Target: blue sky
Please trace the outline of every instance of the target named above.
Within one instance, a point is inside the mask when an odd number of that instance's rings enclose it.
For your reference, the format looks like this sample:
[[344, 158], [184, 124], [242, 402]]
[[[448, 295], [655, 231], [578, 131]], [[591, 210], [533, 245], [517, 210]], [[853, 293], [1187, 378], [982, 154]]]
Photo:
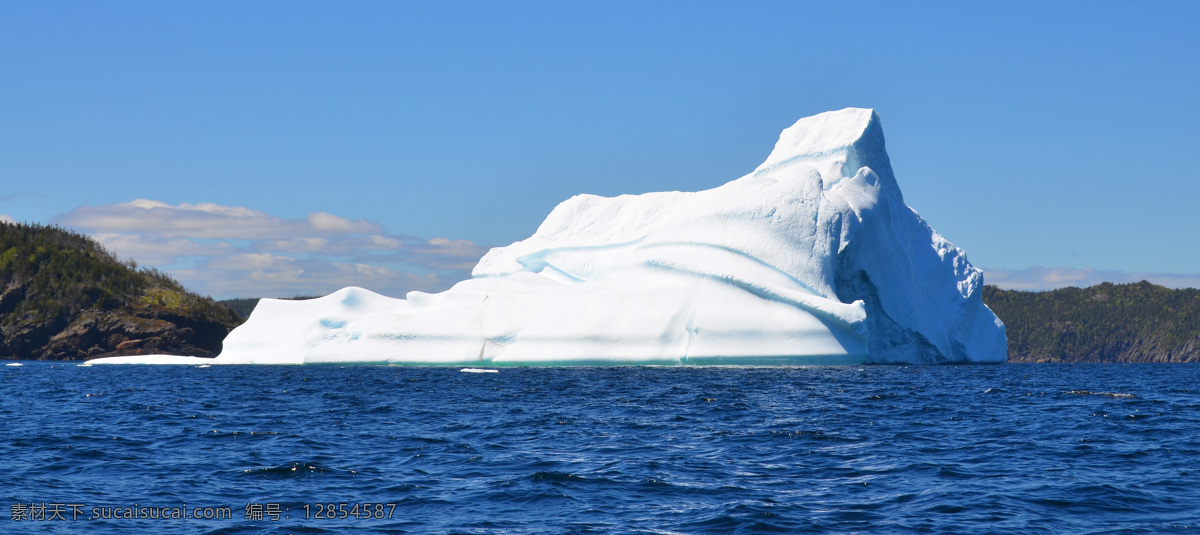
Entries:
[[528, 237], [557, 203], [577, 193], [614, 194], [711, 188], [753, 170], [769, 153], [780, 131], [802, 117], [849, 106], [874, 107], [883, 118], [889, 154], [907, 201], [937, 230], [961, 247], [992, 283], [1028, 289], [1147, 278], [1175, 286], [1200, 286], [1200, 149], [1200, 2], [350, 2], [0, 2], [0, 218], [70, 226], [95, 235], [119, 255], [167, 270], [191, 288], [217, 297], [312, 294], [354, 284], [392, 295], [443, 288], [465, 276], [482, 251]]

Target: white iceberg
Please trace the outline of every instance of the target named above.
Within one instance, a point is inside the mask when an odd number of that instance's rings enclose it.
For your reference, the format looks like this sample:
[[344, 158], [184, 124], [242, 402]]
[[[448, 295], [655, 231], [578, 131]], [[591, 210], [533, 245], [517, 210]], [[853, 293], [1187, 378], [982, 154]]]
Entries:
[[[608, 198], [581, 194], [558, 205], [529, 239], [491, 250], [473, 270], [473, 277], [437, 295], [411, 291], [405, 299], [391, 299], [353, 286], [308, 302], [262, 299], [246, 323], [229, 334], [214, 364], [394, 364], [478, 366], [612, 364], [817, 364], [1004, 362], [1006, 353], [1004, 325], [981, 301], [982, 272], [968, 263], [964, 252], [935, 232], [903, 200], [886, 153], [880, 119], [873, 110], [851, 108], [802, 119], [783, 132], [772, 153], [754, 172], [714, 189], [696, 192], [664, 192]], [[92, 363], [199, 363], [197, 359], [151, 356], [98, 359]]]

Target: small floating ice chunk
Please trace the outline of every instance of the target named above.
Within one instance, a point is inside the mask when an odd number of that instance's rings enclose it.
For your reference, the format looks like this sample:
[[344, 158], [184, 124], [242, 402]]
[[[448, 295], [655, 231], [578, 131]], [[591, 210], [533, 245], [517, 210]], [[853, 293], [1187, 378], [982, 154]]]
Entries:
[[10, 363], [6, 364], [6, 366], [11, 367], [20, 367], [24, 365], [21, 363], [17, 363], [13, 362], [15, 363]]
[[471, 373], [498, 373], [498, 370], [493, 369], [479, 368], [464, 368], [460, 370], [460, 372]]

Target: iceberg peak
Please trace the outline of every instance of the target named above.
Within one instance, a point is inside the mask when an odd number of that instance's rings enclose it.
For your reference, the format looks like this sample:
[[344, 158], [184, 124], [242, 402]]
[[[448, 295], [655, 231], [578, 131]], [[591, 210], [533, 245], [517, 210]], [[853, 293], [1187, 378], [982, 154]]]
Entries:
[[873, 109], [857, 108], [846, 108], [842, 110], [827, 112], [801, 119], [783, 131], [770, 155], [754, 172], [755, 177], [804, 164], [819, 171], [828, 188], [844, 178], [851, 178], [863, 167], [869, 167], [877, 174], [891, 178], [891, 168], [885, 149], [882, 125], [879, 116]]

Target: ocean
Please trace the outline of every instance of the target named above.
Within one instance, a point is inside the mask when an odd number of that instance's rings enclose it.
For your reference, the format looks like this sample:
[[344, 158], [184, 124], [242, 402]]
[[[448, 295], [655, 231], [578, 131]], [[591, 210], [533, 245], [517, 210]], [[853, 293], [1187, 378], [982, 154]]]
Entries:
[[74, 363], [23, 362], [24, 366], [0, 366], [0, 533], [850, 533], [873, 532], [1111, 533], [1200, 532], [1200, 365], [1037, 364], [954, 366], [501, 368], [495, 373], [469, 373], [457, 367], [217, 366], [78, 366]]

